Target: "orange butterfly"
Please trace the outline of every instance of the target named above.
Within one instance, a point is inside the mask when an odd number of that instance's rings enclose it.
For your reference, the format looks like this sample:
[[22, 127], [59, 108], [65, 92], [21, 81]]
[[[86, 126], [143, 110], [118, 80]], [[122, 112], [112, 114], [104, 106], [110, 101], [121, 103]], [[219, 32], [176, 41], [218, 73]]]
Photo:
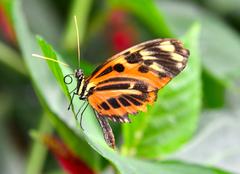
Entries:
[[156, 39], [139, 44], [119, 53], [109, 59], [103, 64], [97, 67], [90, 77], [85, 78], [81, 69], [77, 69], [75, 72], [75, 76], [77, 80], [77, 91], [73, 94], [77, 94], [81, 100], [87, 100], [88, 102], [96, 112], [96, 116], [103, 130], [105, 140], [110, 147], [114, 148], [115, 144], [114, 136], [108, 122], [109, 119], [115, 122], [125, 123], [130, 121], [128, 114], [135, 114], [139, 111], [146, 111], [147, 104], [152, 104], [156, 99], [158, 90], [164, 86], [174, 77], [182, 71], [186, 65], [189, 55], [189, 51], [183, 47], [183, 44], [179, 41], [175, 39]]
[[[115, 148], [115, 139], [107, 119], [109, 119], [115, 122], [119, 122], [123, 123], [130, 122], [128, 115], [131, 114], [137, 114], [138, 111], [144, 111], [145, 113], [148, 104], [152, 105], [156, 99], [158, 90], [165, 86], [170, 80], [181, 72], [185, 68], [189, 55], [189, 51], [183, 47], [183, 45], [179, 40], [173, 39], [156, 39], [139, 44], [119, 53], [109, 59], [103, 64], [97, 67], [90, 77], [85, 79], [82, 69], [77, 69], [74, 74], [77, 80], [77, 86], [73, 92], [73, 93], [68, 110], [72, 104], [73, 98], [77, 94], [81, 100], [89, 101], [88, 102], [94, 110], [97, 118], [102, 128], [105, 140], [110, 147]], [[33, 56], [57, 62], [66, 65], [66, 64], [56, 60], [38, 55], [33, 54]], [[79, 39], [78, 40], [78, 58], [80, 58], [80, 48]], [[75, 18], [75, 22], [77, 34], [77, 38], [79, 38], [76, 17]], [[64, 80], [70, 75], [66, 75]], [[83, 113], [88, 105], [83, 109]]]

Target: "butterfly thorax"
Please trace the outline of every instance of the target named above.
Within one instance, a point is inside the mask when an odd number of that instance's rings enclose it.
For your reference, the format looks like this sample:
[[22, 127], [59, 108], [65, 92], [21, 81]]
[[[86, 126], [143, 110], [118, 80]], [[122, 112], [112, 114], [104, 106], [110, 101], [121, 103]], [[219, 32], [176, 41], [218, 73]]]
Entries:
[[75, 69], [75, 76], [77, 79], [77, 94], [78, 94], [80, 99], [82, 100], [86, 99], [86, 95], [84, 87], [85, 82], [85, 78], [82, 70], [81, 69], [77, 69], [76, 71]]

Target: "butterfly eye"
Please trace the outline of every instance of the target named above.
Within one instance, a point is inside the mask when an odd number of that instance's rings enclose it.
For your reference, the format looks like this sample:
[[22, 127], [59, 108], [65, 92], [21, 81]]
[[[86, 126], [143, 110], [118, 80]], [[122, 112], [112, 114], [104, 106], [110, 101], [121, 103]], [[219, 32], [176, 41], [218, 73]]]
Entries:
[[73, 79], [71, 76], [74, 74], [69, 74], [65, 76], [64, 77], [64, 83], [68, 85], [72, 83]]
[[77, 78], [81, 78], [83, 75], [83, 71], [81, 69], [77, 69], [75, 72], [75, 77]]

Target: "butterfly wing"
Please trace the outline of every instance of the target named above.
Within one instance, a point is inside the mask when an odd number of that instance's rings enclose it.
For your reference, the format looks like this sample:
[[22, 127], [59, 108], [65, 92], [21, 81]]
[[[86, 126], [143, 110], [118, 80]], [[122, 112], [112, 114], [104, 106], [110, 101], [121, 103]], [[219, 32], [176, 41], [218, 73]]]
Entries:
[[171, 79], [182, 71], [186, 65], [189, 54], [188, 50], [184, 48], [182, 43], [175, 39], [158, 39], [146, 42], [145, 42], [130, 48], [116, 55], [109, 59], [102, 65], [100, 65], [86, 81], [85, 86], [86, 95], [88, 96], [88, 100], [91, 106], [102, 116], [106, 116], [114, 121], [129, 122], [128, 114], [135, 114], [139, 111], [146, 111], [146, 106], [153, 103], [156, 99], [157, 91], [168, 83]]

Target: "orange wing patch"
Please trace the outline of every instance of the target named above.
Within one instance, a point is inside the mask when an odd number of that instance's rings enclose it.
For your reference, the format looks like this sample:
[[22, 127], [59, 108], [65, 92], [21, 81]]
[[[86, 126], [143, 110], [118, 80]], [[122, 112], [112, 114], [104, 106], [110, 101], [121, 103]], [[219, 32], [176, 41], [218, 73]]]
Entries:
[[[147, 104], [151, 104], [155, 101], [157, 92], [157, 90], [147, 92], [145, 88], [147, 88], [147, 86], [141, 86], [137, 80], [136, 83], [132, 84], [133, 82], [129, 83], [125, 82], [119, 83], [98, 87], [96, 88], [94, 93], [88, 97], [89, 104], [90, 102], [92, 106], [101, 116], [106, 116], [114, 121], [127, 122], [131, 121], [127, 118], [128, 114], [136, 114], [138, 110], [139, 111], [146, 111], [146, 108]], [[118, 79], [120, 78], [116, 78], [114, 79]]]
[[130, 48], [118, 54], [107, 60], [107, 62], [97, 68], [90, 77], [86, 80], [85, 87], [89, 102], [94, 109], [102, 116], [106, 116], [114, 121], [126, 122], [130, 121], [127, 116], [129, 114], [135, 114], [139, 111], [146, 111], [146, 106], [153, 103], [156, 99], [157, 91], [168, 83], [171, 79], [182, 71], [186, 65], [187, 60], [189, 53], [187, 49], [183, 48], [183, 44], [179, 41], [174, 39], [158, 39], [156, 40], [148, 41]]

